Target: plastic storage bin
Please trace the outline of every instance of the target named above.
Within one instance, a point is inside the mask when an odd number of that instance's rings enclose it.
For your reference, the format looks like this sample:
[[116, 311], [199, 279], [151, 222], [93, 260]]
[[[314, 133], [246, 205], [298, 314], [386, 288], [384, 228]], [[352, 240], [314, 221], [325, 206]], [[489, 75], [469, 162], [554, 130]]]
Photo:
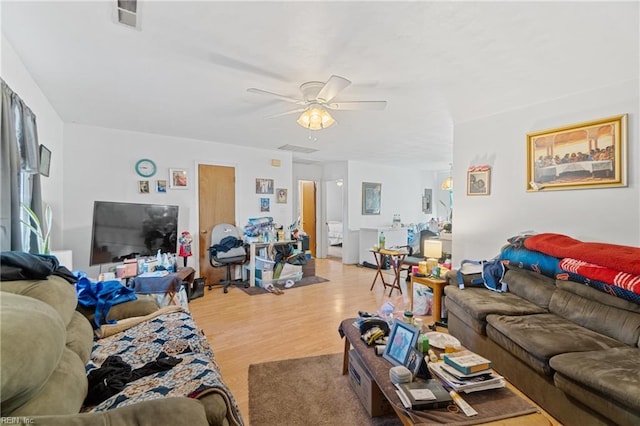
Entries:
[[257, 271], [258, 270], [272, 270], [274, 269], [275, 261], [270, 260], [265, 258], [257, 257], [256, 258], [255, 263]]

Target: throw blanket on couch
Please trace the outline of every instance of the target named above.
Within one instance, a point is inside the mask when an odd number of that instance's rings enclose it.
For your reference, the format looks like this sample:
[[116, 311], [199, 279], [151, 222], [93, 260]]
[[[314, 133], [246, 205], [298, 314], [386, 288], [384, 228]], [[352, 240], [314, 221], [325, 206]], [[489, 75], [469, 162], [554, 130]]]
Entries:
[[[609, 294], [635, 303], [640, 304], [640, 280], [640, 276], [614, 270], [606, 267], [576, 259], [568, 258], [563, 259], [555, 257], [547, 253], [526, 248], [529, 240], [538, 236], [534, 235], [519, 236], [507, 239], [508, 244], [501, 249], [500, 258], [512, 267], [530, 270], [559, 280], [567, 280], [581, 283]], [[538, 234], [544, 236], [559, 234]]]
[[178, 396], [197, 398], [213, 392], [217, 393], [223, 397], [232, 413], [237, 425], [242, 423], [236, 401], [224, 382], [215, 363], [212, 351], [208, 342], [189, 314], [181, 311], [161, 315], [154, 319], [134, 326], [126, 330], [95, 342], [92, 352], [92, 357], [87, 366], [88, 373], [102, 366], [109, 356], [118, 356], [133, 368], [138, 368], [159, 358], [174, 357], [182, 360], [171, 369], [148, 375], [126, 385], [123, 390], [95, 406], [84, 407], [84, 411], [98, 412], [129, 405], [146, 400]]
[[636, 294], [640, 295], [640, 276], [618, 271], [602, 266], [575, 259], [565, 258], [560, 261], [560, 266], [563, 270], [584, 276], [592, 280], [596, 280], [628, 290]]
[[626, 272], [635, 275], [640, 275], [640, 248], [613, 244], [594, 242], [583, 242], [561, 234], [547, 233], [528, 236], [524, 242], [525, 247], [557, 258], [571, 258], [613, 269], [617, 271]]

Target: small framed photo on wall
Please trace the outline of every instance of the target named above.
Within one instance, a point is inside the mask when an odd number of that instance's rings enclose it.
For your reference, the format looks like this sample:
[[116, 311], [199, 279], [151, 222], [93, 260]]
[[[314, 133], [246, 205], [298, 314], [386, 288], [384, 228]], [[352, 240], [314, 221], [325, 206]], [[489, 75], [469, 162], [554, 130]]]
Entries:
[[51, 152], [48, 148], [43, 145], [40, 145], [39, 150], [39, 173], [44, 176], [48, 177], [50, 172]]
[[166, 193], [167, 191], [167, 181], [165, 180], [157, 180], [156, 183], [156, 192], [161, 193]]
[[269, 212], [270, 210], [270, 199], [268, 198], [260, 198], [260, 211], [263, 212]]
[[150, 193], [149, 182], [150, 181], [144, 180], [140, 180], [142, 181], [138, 181], [138, 187], [139, 193], [146, 194]]
[[279, 189], [276, 189], [277, 198], [276, 201], [277, 203], [282, 204], [287, 203], [287, 189], [281, 188], [277, 188]]
[[256, 194], [274, 194], [274, 179], [256, 178], [256, 179]]
[[381, 207], [381, 183], [362, 182], [362, 215], [379, 215]]
[[478, 166], [476, 167], [469, 167], [467, 175], [467, 195], [490, 195], [490, 183], [491, 168], [488, 166]]
[[171, 189], [188, 189], [188, 179], [187, 170], [183, 169], [170, 169], [170, 179], [169, 181]]

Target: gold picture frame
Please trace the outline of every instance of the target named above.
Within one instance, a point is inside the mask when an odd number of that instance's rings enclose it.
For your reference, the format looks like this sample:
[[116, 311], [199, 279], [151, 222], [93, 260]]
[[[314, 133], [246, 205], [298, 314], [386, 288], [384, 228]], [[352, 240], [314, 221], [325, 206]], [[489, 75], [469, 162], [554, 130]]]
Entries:
[[547, 190], [585, 189], [627, 186], [627, 152], [628, 148], [627, 131], [627, 114], [615, 116], [527, 134], [527, 192]]
[[467, 195], [472, 196], [485, 196], [490, 195], [491, 177], [491, 168], [488, 166], [481, 166], [477, 167], [469, 167], [467, 174]]

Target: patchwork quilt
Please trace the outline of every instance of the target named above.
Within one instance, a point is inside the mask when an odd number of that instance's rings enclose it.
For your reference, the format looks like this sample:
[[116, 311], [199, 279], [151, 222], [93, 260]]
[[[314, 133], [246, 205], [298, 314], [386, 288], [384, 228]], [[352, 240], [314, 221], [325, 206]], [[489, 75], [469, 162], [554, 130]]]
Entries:
[[196, 398], [214, 392], [222, 396], [238, 426], [243, 423], [236, 401], [223, 381], [218, 367], [214, 360], [213, 353], [208, 342], [189, 314], [181, 311], [162, 315], [116, 334], [96, 341], [93, 348], [91, 358], [86, 367], [88, 373], [92, 370], [100, 367], [109, 355], [118, 355], [134, 369], [141, 367], [151, 361], [168, 356], [180, 358], [181, 362], [168, 370], [145, 376], [128, 384], [123, 391], [92, 407], [84, 407], [84, 412], [98, 412], [133, 404], [141, 401], [178, 396]]

